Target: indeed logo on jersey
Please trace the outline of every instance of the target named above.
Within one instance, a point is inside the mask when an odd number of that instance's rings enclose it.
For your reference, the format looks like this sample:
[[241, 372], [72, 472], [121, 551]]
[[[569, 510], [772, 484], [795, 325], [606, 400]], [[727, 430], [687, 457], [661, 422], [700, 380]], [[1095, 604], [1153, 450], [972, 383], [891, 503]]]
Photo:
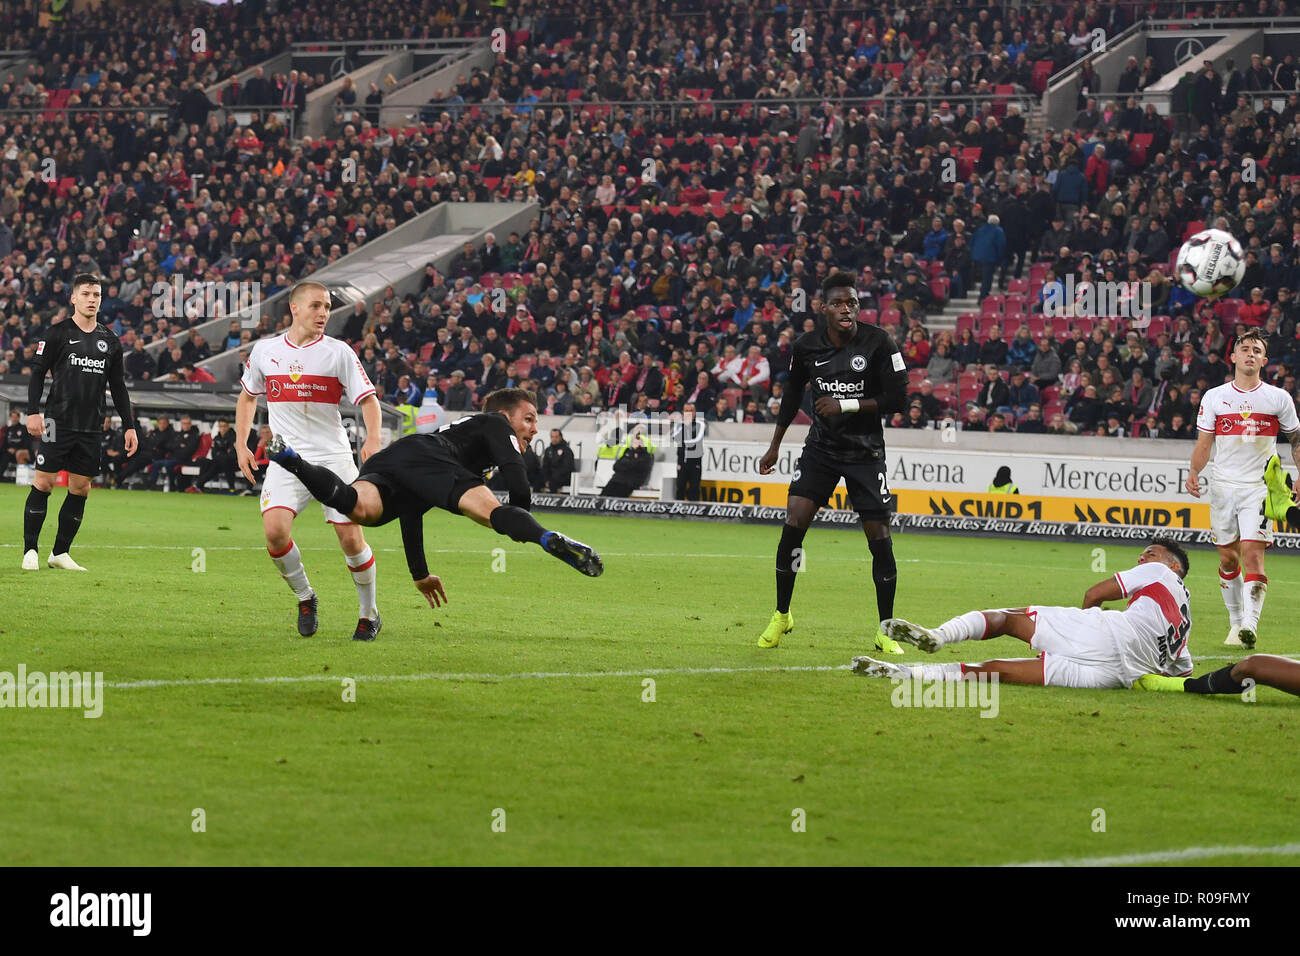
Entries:
[[827, 380], [818, 376], [816, 382], [817, 386], [824, 391], [832, 392], [849, 397], [864, 397], [864, 386], [862, 382], [844, 382], [836, 380]]
[[107, 359], [94, 359], [89, 357], [72, 354], [68, 356], [69, 363], [80, 368], [84, 371], [99, 372], [105, 371], [107, 364]]

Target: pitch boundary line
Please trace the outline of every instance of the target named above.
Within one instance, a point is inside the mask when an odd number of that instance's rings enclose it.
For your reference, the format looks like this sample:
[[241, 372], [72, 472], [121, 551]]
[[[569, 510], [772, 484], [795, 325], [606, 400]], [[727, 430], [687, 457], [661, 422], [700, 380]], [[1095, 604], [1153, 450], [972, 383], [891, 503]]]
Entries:
[[1002, 864], [1003, 867], [1093, 867], [1122, 866], [1204, 859], [1233, 855], [1250, 856], [1263, 856], [1267, 855], [1286, 856], [1300, 855], [1300, 842], [1273, 846], [1240, 846], [1188, 847], [1183, 849], [1101, 857], [1082, 858]]
[[[79, 550], [192, 551], [195, 547], [207, 551], [251, 552], [266, 551], [264, 546], [190, 545], [126, 545], [78, 544]], [[762, 552], [730, 553], [687, 552], [602, 552], [602, 557], [615, 557], [676, 559], [685, 558], [771, 560], [771, 554]], [[969, 562], [927, 558], [899, 558], [897, 563], [918, 564], [936, 564], [969, 567]], [[446, 549], [442, 548], [428, 548], [429, 554], [489, 554], [492, 549], [474, 548]], [[338, 552], [338, 546], [299, 546], [301, 552]], [[1057, 565], [1037, 564], [1036, 567], [1051, 570], [1079, 570], [1077, 565]], [[838, 562], [865, 563], [873, 560], [870, 556], [836, 558]], [[374, 553], [401, 554], [403, 549], [389, 547], [372, 547]], [[20, 549], [22, 545], [10, 542], [0, 543], [0, 548]], [[1279, 577], [1270, 577], [1272, 581], [1282, 584], [1300, 583]]]
[[[332, 675], [319, 674], [286, 676], [174, 679], [148, 679], [133, 681], [105, 682], [104, 687], [115, 689], [144, 689], [161, 687], [315, 683], [337, 682], [345, 677], [362, 682], [486, 681], [496, 682], [518, 680], [621, 678], [757, 673], [820, 673], [850, 670], [851, 664], [838, 665], [812, 665], [688, 668], [652, 668], [629, 670], [572, 672], [549, 672], [543, 671], [504, 673], [472, 672], [425, 672], [412, 674]], [[1193, 661], [1236, 660], [1240, 658], [1222, 656], [1193, 657]], [[1295, 659], [1297, 655], [1277, 655]]]

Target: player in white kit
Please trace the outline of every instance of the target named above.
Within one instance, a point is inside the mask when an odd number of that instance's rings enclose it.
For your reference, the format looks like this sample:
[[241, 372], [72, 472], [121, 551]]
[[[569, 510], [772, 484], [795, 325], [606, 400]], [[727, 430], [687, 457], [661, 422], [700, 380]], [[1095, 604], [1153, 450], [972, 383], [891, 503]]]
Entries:
[[[957, 681], [979, 674], [997, 674], [1000, 681], [1076, 688], [1127, 689], [1145, 675], [1189, 676], [1194, 668], [1187, 648], [1190, 629], [1189, 595], [1182, 581], [1188, 570], [1187, 552], [1168, 538], [1156, 538], [1142, 553], [1136, 566], [1097, 583], [1087, 591], [1081, 608], [1033, 605], [1018, 609], [971, 611], [932, 629], [896, 618], [881, 623], [885, 634], [933, 654], [947, 644], [1006, 635], [1016, 637], [1040, 652], [1037, 658], [995, 660], [977, 664], [955, 663], [905, 666], [862, 657], [853, 658], [853, 672], [870, 677]], [[1129, 600], [1125, 610], [1105, 610], [1099, 605], [1120, 598]]]
[[[381, 426], [379, 400], [355, 353], [346, 344], [323, 334], [329, 315], [330, 292], [320, 283], [304, 282], [295, 285], [290, 298], [291, 326], [284, 334], [256, 342], [244, 369], [236, 419], [238, 465], [247, 479], [253, 483], [253, 459], [243, 439], [248, 433], [260, 394], [266, 396], [271, 429], [351, 482], [359, 473], [338, 407], [344, 396], [361, 408], [367, 436], [361, 451], [362, 462], [379, 450]], [[298, 633], [308, 637], [317, 630], [317, 596], [309, 583], [298, 548], [292, 539], [292, 520], [314, 499], [299, 480], [274, 462], [267, 469], [261, 497], [261, 510], [268, 550], [275, 565], [298, 598]], [[359, 526], [331, 508], [323, 507], [325, 518], [334, 527], [359, 596], [359, 619], [353, 640], [374, 640], [382, 626], [376, 600], [376, 572], [373, 554]]]
[[1294, 402], [1286, 391], [1260, 381], [1260, 371], [1267, 365], [1266, 340], [1258, 329], [1244, 331], [1233, 349], [1234, 381], [1206, 390], [1197, 415], [1198, 440], [1193, 452], [1185, 490], [1200, 498], [1200, 476], [1214, 450], [1214, 473], [1209, 485], [1212, 535], [1219, 552], [1219, 573], [1222, 596], [1229, 615], [1230, 630], [1224, 644], [1254, 648], [1267, 589], [1264, 562], [1265, 549], [1272, 543], [1273, 532], [1266, 508], [1269, 492], [1264, 475], [1281, 433], [1290, 442], [1293, 457], [1300, 468], [1300, 426]]

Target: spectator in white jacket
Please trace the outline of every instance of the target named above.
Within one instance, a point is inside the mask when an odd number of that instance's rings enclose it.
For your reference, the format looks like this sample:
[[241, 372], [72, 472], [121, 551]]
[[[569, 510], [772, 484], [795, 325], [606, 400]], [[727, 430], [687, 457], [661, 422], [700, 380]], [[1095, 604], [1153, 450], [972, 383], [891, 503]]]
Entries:
[[759, 346], [750, 346], [747, 356], [734, 358], [718, 377], [720, 382], [746, 390], [750, 397], [762, 405], [768, 397], [771, 375], [770, 364]]

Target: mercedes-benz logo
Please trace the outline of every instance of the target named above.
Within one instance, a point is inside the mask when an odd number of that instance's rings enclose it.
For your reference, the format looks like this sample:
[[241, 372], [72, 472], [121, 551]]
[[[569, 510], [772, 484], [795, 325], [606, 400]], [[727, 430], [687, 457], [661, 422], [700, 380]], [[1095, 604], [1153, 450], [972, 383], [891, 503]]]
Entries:
[[330, 70], [332, 79], [339, 79], [348, 73], [345, 56], [339, 56], [333, 60]]
[[1175, 59], [1179, 66], [1204, 51], [1205, 45], [1203, 41], [1195, 37], [1190, 37], [1182, 40], [1176, 45], [1175, 52]]

